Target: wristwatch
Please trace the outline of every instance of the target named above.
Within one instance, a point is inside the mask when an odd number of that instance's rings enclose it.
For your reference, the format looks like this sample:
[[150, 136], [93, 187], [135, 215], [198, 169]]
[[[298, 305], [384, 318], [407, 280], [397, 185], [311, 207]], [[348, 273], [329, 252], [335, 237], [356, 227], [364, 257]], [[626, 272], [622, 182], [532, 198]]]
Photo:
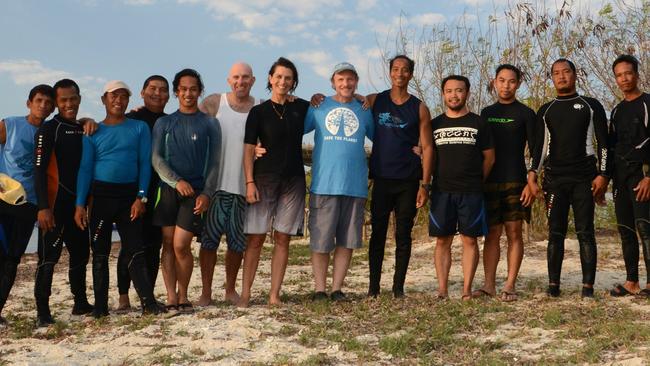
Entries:
[[420, 187], [425, 189], [428, 192], [430, 192], [432, 188], [432, 184], [430, 183], [422, 183], [420, 186]]
[[148, 198], [146, 196], [144, 191], [139, 191], [137, 195], [137, 199], [138, 197], [142, 203], [145, 204], [148, 202]]

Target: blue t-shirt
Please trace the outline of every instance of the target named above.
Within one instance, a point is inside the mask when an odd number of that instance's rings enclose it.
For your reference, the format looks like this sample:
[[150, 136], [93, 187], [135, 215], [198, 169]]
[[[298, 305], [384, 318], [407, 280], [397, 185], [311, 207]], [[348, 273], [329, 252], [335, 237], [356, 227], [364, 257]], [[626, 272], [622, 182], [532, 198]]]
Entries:
[[366, 136], [372, 140], [374, 133], [374, 126], [371, 112], [363, 109], [360, 103], [355, 100], [349, 103], [340, 103], [328, 96], [318, 108], [310, 107], [305, 118], [305, 133], [315, 130], [313, 155], [312, 178], [310, 192], [325, 195], [341, 195], [366, 198], [368, 191], [367, 183], [368, 171], [364, 144]]
[[2, 148], [2, 158], [0, 161], [0, 171], [8, 175], [12, 178], [20, 182], [26, 193], [28, 202], [35, 204], [37, 203], [34, 185], [34, 137], [39, 127], [33, 125], [28, 122], [26, 117], [21, 117], [9, 117], [4, 119], [6, 130], [6, 141]]
[[85, 205], [91, 182], [94, 180], [112, 183], [138, 183], [138, 189], [142, 192], [147, 192], [151, 173], [151, 136], [148, 125], [142, 121], [130, 119], [126, 119], [121, 123], [114, 125], [106, 125], [101, 122], [96, 132], [91, 136], [83, 136], [83, 151], [77, 181], [77, 194], [76, 205], [81, 206]]

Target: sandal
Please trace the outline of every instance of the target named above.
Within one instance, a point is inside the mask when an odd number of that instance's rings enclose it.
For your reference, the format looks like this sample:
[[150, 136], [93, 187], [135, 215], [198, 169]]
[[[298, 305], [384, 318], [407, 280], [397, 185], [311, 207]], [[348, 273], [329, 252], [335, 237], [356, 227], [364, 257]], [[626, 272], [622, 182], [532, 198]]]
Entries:
[[480, 298], [485, 297], [490, 298], [495, 296], [495, 295], [481, 288], [475, 290], [471, 293], [471, 297], [474, 298]]
[[190, 314], [194, 313], [194, 309], [192, 304], [190, 303], [180, 303], [182, 304], [178, 304], [178, 312], [181, 314]]
[[649, 288], [645, 288], [641, 290], [636, 294], [637, 299], [638, 298], [647, 299], [650, 299], [650, 290]]
[[610, 291], [610, 296], [615, 297], [619, 297], [630, 296], [635, 295], [620, 284], [618, 284], [611, 290]]
[[500, 299], [501, 301], [506, 302], [513, 302], [518, 300], [518, 294], [514, 291], [510, 291], [502, 290], [501, 292]]

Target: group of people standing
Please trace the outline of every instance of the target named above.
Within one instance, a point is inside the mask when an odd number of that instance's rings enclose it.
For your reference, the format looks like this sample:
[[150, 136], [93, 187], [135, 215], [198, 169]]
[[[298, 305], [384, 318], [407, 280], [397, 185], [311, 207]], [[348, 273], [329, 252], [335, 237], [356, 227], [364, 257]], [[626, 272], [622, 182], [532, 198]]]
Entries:
[[[209, 95], [199, 102], [205, 86], [196, 70], [184, 69], [175, 75], [171, 90], [178, 100], [178, 110], [167, 116], [164, 111], [170, 95], [169, 81], [157, 74], [146, 79], [140, 94], [145, 104], [127, 113], [132, 90], [121, 80], [106, 83], [102, 99], [107, 114], [100, 123], [77, 116], [82, 97], [78, 85], [70, 79], [32, 88], [27, 101], [29, 115], [1, 120], [2, 166], [0, 200], [0, 311], [4, 308], [36, 220], [39, 228], [38, 263], [34, 292], [39, 326], [55, 323], [49, 305], [54, 269], [64, 244], [69, 252], [69, 281], [74, 300], [72, 314], [108, 315], [109, 261], [113, 223], [122, 242], [117, 268], [119, 302], [116, 311], [130, 310], [128, 291], [132, 281], [145, 314], [194, 312], [187, 293], [193, 268], [192, 238], [200, 240], [199, 259], [203, 289], [197, 304], [205, 307], [212, 302], [212, 285], [218, 245], [225, 234], [225, 299], [238, 306], [248, 307], [262, 247], [271, 228], [274, 236], [269, 304], [278, 305], [288, 259], [290, 238], [303, 232], [306, 188], [302, 149], [303, 134], [314, 132], [308, 217], [314, 285], [313, 300], [347, 300], [343, 285], [355, 249], [361, 248], [369, 177], [372, 181], [368, 297], [379, 295], [389, 217], [394, 211], [396, 248], [392, 293], [397, 299], [406, 295], [404, 286], [411, 253], [411, 233], [417, 211], [430, 199], [429, 234], [436, 238], [435, 261], [439, 299], [447, 298], [452, 239], [459, 232], [462, 241], [463, 301], [482, 296], [496, 296], [496, 269], [500, 255], [500, 237], [506, 229], [508, 275], [499, 297], [504, 301], [517, 300], [516, 282], [523, 255], [522, 224], [530, 218], [530, 206], [543, 190], [549, 224], [548, 256], [549, 296], [560, 296], [560, 278], [569, 207], [573, 207], [583, 273], [582, 297], [592, 297], [596, 270], [594, 205], [604, 201], [609, 178], [614, 177], [614, 200], [627, 273], [627, 281], [611, 290], [612, 297], [636, 294], [650, 298], [650, 282], [641, 290], [638, 274], [640, 236], [647, 270], [650, 261], [650, 131], [648, 127], [648, 95], [638, 89], [638, 60], [627, 54], [616, 59], [612, 69], [625, 99], [612, 111], [609, 126], [601, 103], [576, 93], [576, 68], [569, 59], [557, 59], [550, 70], [557, 97], [541, 107], [537, 114], [515, 98], [522, 81], [521, 70], [510, 64], [499, 65], [493, 83], [497, 102], [474, 115], [466, 106], [471, 81], [460, 75], [449, 75], [440, 84], [446, 111], [432, 120], [427, 106], [407, 90], [416, 64], [403, 54], [389, 60], [390, 90], [362, 97], [356, 93], [359, 77], [354, 66], [345, 62], [335, 65], [330, 80], [334, 96], [314, 95], [310, 103], [293, 95], [298, 85], [298, 70], [290, 60], [280, 57], [270, 68], [267, 81], [270, 99], [263, 101], [249, 95], [255, 80], [250, 65], [236, 62], [228, 76], [229, 92]], [[485, 236], [483, 259], [486, 280], [479, 289], [471, 288], [479, 259], [477, 237]], [[164, 304], [157, 301], [152, 291], [160, 268], [168, 295]], [[93, 306], [86, 296], [86, 268], [92, 248]], [[331, 257], [333, 263], [331, 291], [327, 294], [327, 274]], [[237, 275], [243, 262], [241, 295], [236, 291]], [[366, 159], [365, 139], [373, 141], [370, 159]], [[532, 157], [529, 167], [525, 161], [526, 145]], [[56, 107], [58, 114], [46, 121]], [[537, 178], [543, 170], [541, 189]]]

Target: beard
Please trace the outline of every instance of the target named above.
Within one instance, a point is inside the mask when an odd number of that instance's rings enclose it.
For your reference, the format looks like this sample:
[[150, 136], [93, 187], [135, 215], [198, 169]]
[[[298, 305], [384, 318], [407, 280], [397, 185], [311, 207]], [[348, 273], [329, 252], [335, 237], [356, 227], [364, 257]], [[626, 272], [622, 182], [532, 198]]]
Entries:
[[461, 103], [455, 106], [447, 106], [449, 109], [455, 112], [459, 112], [460, 111], [465, 107], [466, 103], [464, 102]]

